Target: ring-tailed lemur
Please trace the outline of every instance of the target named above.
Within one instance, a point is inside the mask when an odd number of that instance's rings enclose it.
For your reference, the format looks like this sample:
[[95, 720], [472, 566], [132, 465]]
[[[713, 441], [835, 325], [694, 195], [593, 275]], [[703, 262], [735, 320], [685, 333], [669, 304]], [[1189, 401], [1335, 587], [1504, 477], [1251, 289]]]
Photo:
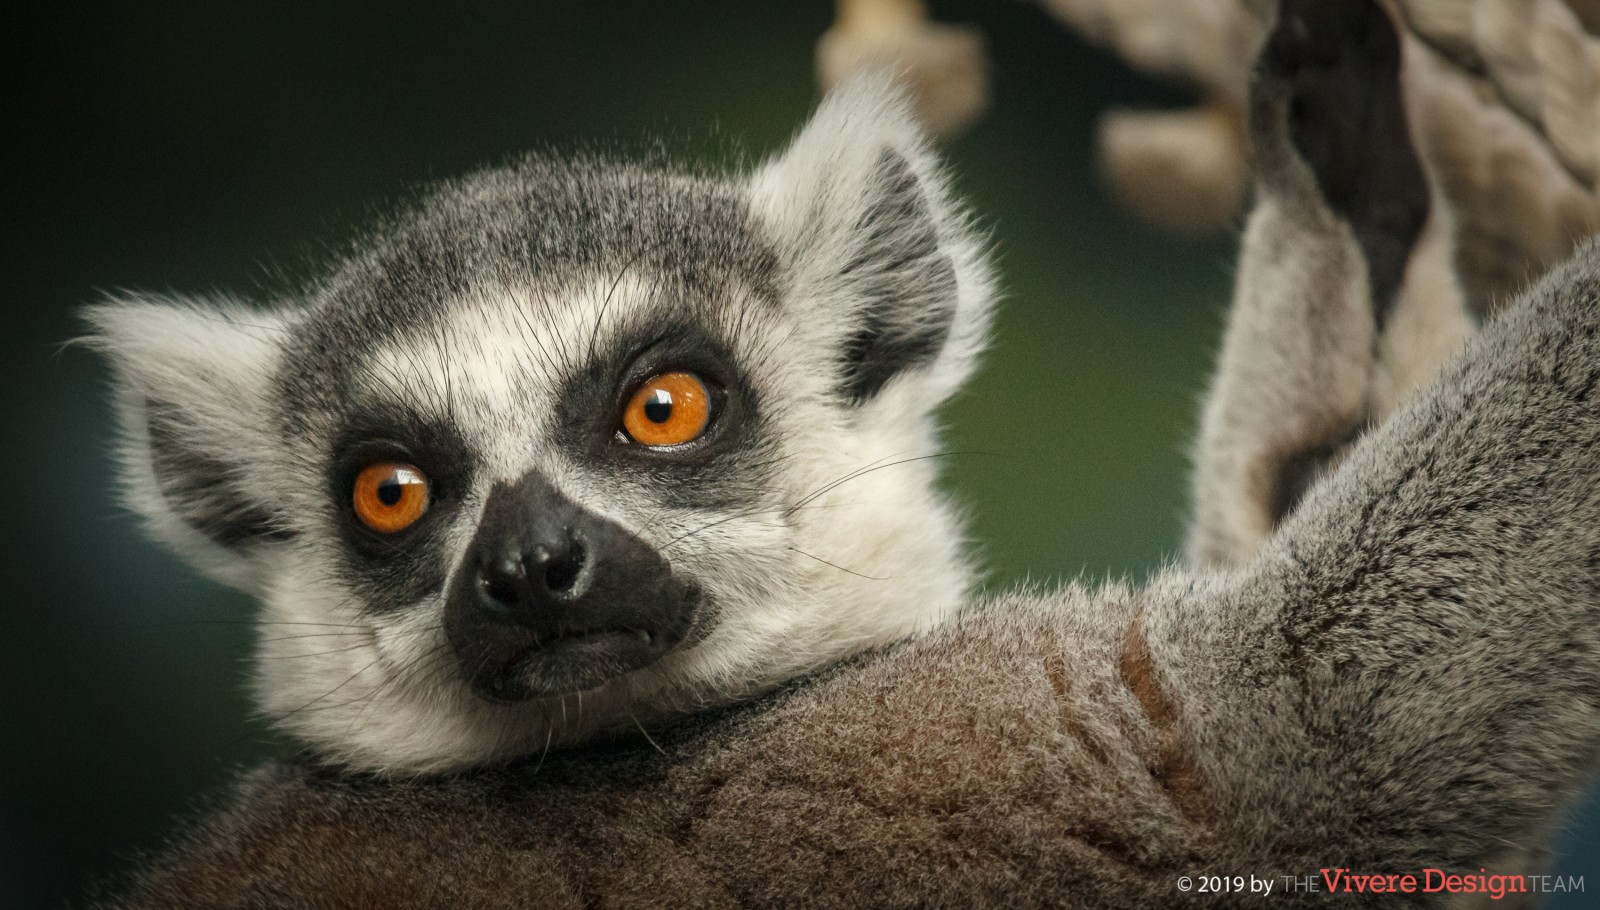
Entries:
[[373, 237], [310, 290], [272, 309], [154, 298], [121, 299], [93, 309], [94, 341], [116, 368], [127, 498], [159, 537], [215, 577], [258, 595], [263, 607], [254, 687], [263, 711], [324, 756], [366, 769], [440, 771], [540, 750], [601, 731], [747, 696], [848, 655], [939, 623], [967, 599], [974, 575], [958, 512], [935, 482], [940, 447], [934, 411], [966, 378], [984, 338], [993, 289], [983, 244], [887, 78], [872, 75], [829, 97], [789, 149], [751, 175], [729, 177], [594, 158], [537, 157], [448, 184]]
[[[1370, 907], [1456, 904], [1467, 882], [1500, 906], [1528, 905], [1540, 863], [1510, 850], [1540, 850], [1600, 754], [1600, 247], [1595, 241], [1491, 322], [1433, 384], [1352, 443], [1337, 466], [1312, 482], [1253, 559], [1233, 569], [1171, 569], [1147, 587], [1013, 593], [909, 642], [856, 660], [755, 706], [677, 728], [650, 748], [566, 754], [436, 781], [387, 781], [290, 761], [247, 776], [230, 807], [148, 867], [123, 906], [456, 905], [775, 907], [956, 906], [1144, 908], [1240, 903], [1234, 875], [1272, 886], [1270, 901], [1320, 904], [1350, 898]], [[1426, 197], [1409, 192], [1345, 206], [1346, 177], [1371, 190], [1404, 170], [1383, 96], [1396, 90], [1377, 6], [1345, 3], [1336, 16], [1293, 1], [1253, 89], [1259, 208], [1243, 256], [1231, 334], [1286, 331], [1309, 360], [1278, 375], [1306, 427], [1350, 398], [1346, 337], [1367, 337], [1393, 358], [1426, 352], [1381, 341], [1392, 328], [1372, 229], [1412, 249]], [[1373, 873], [1412, 875], [1412, 893], [1373, 893]], [[1302, 459], [1289, 447], [1272, 471], [1294, 481]], [[1347, 427], [1328, 420], [1321, 443], [1338, 449]], [[1262, 305], [1267, 288], [1294, 298], [1281, 309]], [[1385, 382], [1379, 370], [1363, 371], [1369, 396]], [[1346, 91], [1359, 116], [1325, 103]], [[1278, 220], [1292, 201], [1306, 217]]]

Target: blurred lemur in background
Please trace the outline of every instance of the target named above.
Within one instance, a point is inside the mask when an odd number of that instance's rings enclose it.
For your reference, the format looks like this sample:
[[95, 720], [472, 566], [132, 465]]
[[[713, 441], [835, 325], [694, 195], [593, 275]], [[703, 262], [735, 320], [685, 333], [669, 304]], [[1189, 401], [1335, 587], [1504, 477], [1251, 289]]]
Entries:
[[[1424, 252], [1433, 211], [1396, 102], [1398, 45], [1377, 5], [1289, 1], [1258, 65], [1251, 97], [1256, 206], [1201, 444], [1193, 549], [1198, 559], [1230, 568], [1173, 568], [1142, 589], [1070, 587], [994, 597], [929, 632], [856, 658], [742, 709], [710, 713], [662, 731], [658, 746], [557, 753], [442, 779], [394, 779], [332, 769], [305, 758], [247, 774], [226, 808], [146, 864], [118, 906], [1171, 906], [1175, 899], [1234, 906], [1236, 895], [1180, 891], [1183, 875], [1316, 876], [1322, 868], [1421, 875], [1426, 867], [1473, 875], [1478, 887], [1507, 886], [1488, 875], [1542, 872], [1548, 838], [1600, 758], [1600, 246], [1592, 242], [1506, 309], [1433, 382], [1382, 418], [1392, 378], [1430, 368], [1435, 347], [1401, 343], [1413, 307], [1447, 312], [1464, 304]], [[751, 296], [748, 323], [790, 315], [757, 361], [796, 369], [798, 351], [813, 352], [794, 380], [820, 388], [780, 410], [724, 335], [697, 340], [725, 360], [645, 359], [635, 373], [655, 377], [666, 369], [714, 381], [736, 423], [704, 433], [753, 433], [791, 415], [812, 440], [822, 414], [839, 420], [913, 389], [932, 400], [967, 302], [914, 311], [928, 318], [865, 324], [839, 316], [888, 305], [871, 294], [799, 296], [779, 243], [767, 285], [741, 274], [740, 288], [770, 286], [770, 298]], [[716, 236], [849, 239], [825, 264], [828, 278], [922, 274], [911, 292], [925, 306], [948, 273], [934, 253], [959, 234], [924, 233], [924, 255], [873, 262], [842, 251], [884, 241], [877, 218], [916, 225], [928, 204], [888, 208], [881, 194], [864, 193], [843, 224], [821, 212], [865, 185], [909, 192], [925, 186], [919, 161], [882, 144], [893, 104], [859, 88], [827, 105], [797, 147], [825, 138], [858, 168], [807, 169], [824, 205], [796, 234], [755, 233], [771, 180], [724, 210]], [[594, 459], [640, 459], [614, 474], [634, 485], [683, 469], [668, 452], [640, 451], [633, 380], [597, 381], [593, 399], [558, 399], [537, 413], [585, 415]], [[532, 350], [504, 351], [498, 335], [468, 335], [499, 298], [468, 308], [409, 305], [388, 323], [304, 341], [305, 372], [318, 343], [379, 349], [414, 317], [460, 314], [457, 362], [503, 368], [552, 343], [537, 323], [527, 329]], [[581, 675], [581, 639], [511, 671], [457, 646], [458, 681], [441, 670], [433, 688], [550, 685], [549, 664]], [[496, 230], [504, 173], [456, 189], [422, 224], [478, 200], [482, 235], [443, 264], [508, 269]], [[327, 548], [301, 529], [347, 521], [347, 499], [356, 497], [365, 458], [300, 501], [299, 522], [256, 546]], [[568, 511], [589, 478], [566, 460], [488, 494], [487, 513], [531, 488]], [[684, 283], [664, 300], [703, 301], [686, 275], [718, 275], [681, 223], [672, 249], [654, 254]], [[635, 221], [700, 214], [717, 184], [693, 180], [681, 196], [640, 195]], [[522, 399], [458, 367], [452, 374], [461, 415]], [[311, 375], [308, 406], [361, 389], [361, 377]], [[1363, 893], [1363, 906], [1453, 902], [1458, 895]], [[440, 579], [447, 627], [471, 573]], [[473, 455], [513, 475], [526, 447]], [[784, 348], [829, 327], [854, 343]], [[499, 524], [430, 531], [466, 542]], [[386, 288], [387, 271], [330, 287]], [[1537, 902], [1513, 883], [1494, 907]], [[1230, 490], [1255, 506], [1209, 514]], [[1321, 904], [1330, 896], [1274, 892], [1272, 900]], [[957, 321], [941, 347], [927, 339], [952, 311]], [[874, 388], [869, 364], [903, 369]], [[530, 196], [558, 175], [524, 173]], [[627, 357], [598, 376], [629, 376]], [[575, 575], [607, 565], [592, 554]]]

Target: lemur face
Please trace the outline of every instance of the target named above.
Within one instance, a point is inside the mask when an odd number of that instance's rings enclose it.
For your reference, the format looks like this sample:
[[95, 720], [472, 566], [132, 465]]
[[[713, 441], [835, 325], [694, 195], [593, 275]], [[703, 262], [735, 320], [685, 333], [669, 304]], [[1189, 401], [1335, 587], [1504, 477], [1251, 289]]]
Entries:
[[955, 511], [934, 485], [939, 445], [932, 411], [962, 383], [982, 342], [991, 290], [982, 250], [899, 100], [876, 78], [831, 96], [789, 150], [751, 175], [716, 177], [595, 159], [526, 161], [449, 184], [369, 240], [306, 295], [269, 310], [144, 299], [104, 304], [90, 314], [119, 378], [126, 490], [155, 533], [218, 578], [256, 593], [263, 605], [255, 688], [264, 712], [329, 758], [380, 771], [436, 771], [491, 761], [743, 696], [937, 621], [962, 603], [972, 578]]

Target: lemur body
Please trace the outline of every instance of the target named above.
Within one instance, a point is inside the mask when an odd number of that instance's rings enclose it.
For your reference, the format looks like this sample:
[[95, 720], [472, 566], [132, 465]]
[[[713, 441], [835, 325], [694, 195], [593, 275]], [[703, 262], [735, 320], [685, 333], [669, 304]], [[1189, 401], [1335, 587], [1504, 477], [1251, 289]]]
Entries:
[[[1372, 231], [1412, 247], [1427, 217], [1414, 193], [1339, 196], [1337, 182], [1354, 164], [1389, 166], [1395, 120], [1394, 44], [1376, 7], [1347, 5], [1331, 17], [1291, 1], [1274, 51], [1264, 58], [1253, 93], [1252, 141], [1258, 153], [1258, 215], [1286, 231], [1247, 230], [1236, 307], [1214, 395], [1235, 396], [1250, 336], [1271, 344], [1267, 325], [1292, 334], [1307, 362], [1272, 378], [1301, 388], [1272, 399], [1271, 420], [1302, 414], [1336, 464], [1307, 471], [1305, 439], [1257, 444], [1220, 432], [1202, 435], [1198, 484], [1233, 485], [1279, 525], [1254, 548], [1197, 520], [1197, 567], [1169, 569], [1146, 587], [1021, 591], [992, 598], [926, 634], [876, 650], [750, 706], [706, 714], [662, 733], [655, 748], [595, 747], [440, 779], [398, 780], [342, 772], [311, 759], [274, 764], [246, 776], [230, 805], [145, 868], [120, 905], [479, 905], [1168, 907], [1186, 875], [1247, 874], [1275, 882], [1341, 868], [1363, 873], [1537, 874], [1549, 835], [1600, 759], [1600, 250], [1594, 242], [1489, 323], [1436, 380], [1351, 441], [1343, 414], [1381, 411], [1386, 370], [1351, 355], [1407, 358], [1425, 349], [1383, 343], [1414, 289], [1411, 264], [1393, 287], [1382, 282]], [[1363, 906], [1442, 904], [1455, 894], [1365, 894]], [[1525, 880], [1494, 906], [1536, 902]], [[1275, 901], [1325, 903], [1328, 893], [1273, 893]], [[1359, 117], [1325, 103], [1351, 86]], [[1236, 905], [1237, 895], [1187, 893], [1192, 903]], [[1207, 421], [1234, 411], [1213, 401]]]
[[[121, 906], [684, 906], [1172, 907], [1182, 875], [1248, 874], [1279, 883], [1333, 869], [1393, 873], [1540, 874], [1539, 855], [1600, 753], [1600, 395], [1600, 250], [1593, 244], [1487, 329], [1432, 387], [1355, 445], [1246, 569], [1172, 571], [1143, 588], [1004, 595], [926, 635], [851, 662], [775, 697], [674, 728], [650, 747], [579, 750], [442, 780], [384, 781], [292, 761], [247, 775], [228, 807], [148, 866]], [[1452, 895], [1365, 895], [1362, 906], [1443, 905]], [[1529, 906], [1539, 898], [1525, 880], [1494, 906]], [[1275, 901], [1320, 905], [1334, 896], [1276, 891]], [[1237, 894], [1187, 899], [1231, 907]]]
[[[259, 595], [264, 606], [255, 687], [263, 711], [323, 756], [360, 768], [406, 773], [478, 765], [741, 697], [941, 621], [966, 600], [974, 578], [957, 511], [934, 483], [940, 446], [933, 412], [965, 379], [984, 337], [992, 290], [983, 248], [904, 108], [880, 78], [833, 96], [788, 151], [751, 176], [726, 178], [596, 159], [532, 159], [446, 186], [378, 235], [302, 298], [271, 311], [154, 300], [121, 301], [95, 309], [96, 341], [118, 369], [126, 488], [156, 533], [215, 576]], [[643, 413], [669, 404], [662, 379], [705, 421], [694, 435], [673, 439]], [[398, 530], [391, 519], [411, 502], [422, 503], [420, 517]], [[370, 498], [362, 514], [363, 476], [393, 504]]]

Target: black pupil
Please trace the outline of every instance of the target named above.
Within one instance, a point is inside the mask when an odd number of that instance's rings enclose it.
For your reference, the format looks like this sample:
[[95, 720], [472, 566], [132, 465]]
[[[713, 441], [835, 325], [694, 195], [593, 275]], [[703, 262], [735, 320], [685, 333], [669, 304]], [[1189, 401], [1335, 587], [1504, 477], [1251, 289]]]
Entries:
[[399, 480], [391, 479], [380, 483], [377, 488], [377, 497], [384, 505], [392, 507], [397, 505], [401, 500], [403, 493], [403, 485]]
[[661, 424], [666, 422], [670, 419], [672, 411], [672, 398], [671, 393], [665, 390], [656, 390], [644, 404], [644, 413], [647, 419], [654, 423]]

